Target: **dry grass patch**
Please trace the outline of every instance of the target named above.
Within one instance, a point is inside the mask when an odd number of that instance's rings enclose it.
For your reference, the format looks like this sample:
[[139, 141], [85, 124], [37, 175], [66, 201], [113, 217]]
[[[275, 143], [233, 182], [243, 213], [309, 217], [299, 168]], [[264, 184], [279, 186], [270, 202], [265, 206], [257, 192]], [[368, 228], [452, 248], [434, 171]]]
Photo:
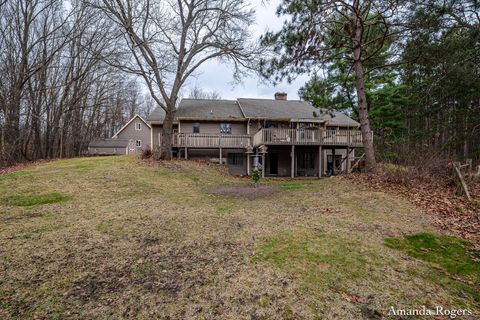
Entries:
[[390, 305], [410, 307], [439, 304], [445, 306], [468, 305], [479, 308], [468, 299], [425, 276], [431, 266], [403, 251], [385, 246], [385, 237], [400, 239], [411, 233], [437, 232], [428, 216], [420, 214], [404, 199], [379, 192], [361, 189], [342, 179], [304, 180], [262, 180], [262, 186], [276, 192], [253, 199], [212, 194], [210, 190], [224, 186], [243, 186], [246, 181], [225, 176], [221, 168], [184, 160], [158, 164], [142, 162], [130, 157], [100, 157], [56, 161], [25, 168], [29, 174], [7, 174], [0, 177], [0, 194], [4, 197], [30, 196], [42, 189], [42, 194], [57, 193], [75, 195], [70, 201], [30, 206], [11, 206], [0, 202], [0, 319], [7, 319], [100, 319], [123, 318], [148, 319], [156, 318], [189, 319], [362, 319], [386, 314]]
[[223, 195], [232, 197], [252, 199], [267, 197], [271, 196], [278, 191], [278, 187], [270, 185], [260, 185], [256, 187], [251, 184], [238, 184], [236, 185], [227, 185], [213, 188], [209, 190], [212, 194], [219, 195]]

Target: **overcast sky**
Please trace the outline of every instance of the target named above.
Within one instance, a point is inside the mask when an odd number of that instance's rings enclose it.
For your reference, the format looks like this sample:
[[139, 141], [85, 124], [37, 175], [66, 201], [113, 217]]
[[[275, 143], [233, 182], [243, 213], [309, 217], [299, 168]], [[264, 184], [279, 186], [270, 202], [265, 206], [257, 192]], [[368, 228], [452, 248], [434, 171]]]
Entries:
[[[287, 92], [289, 100], [298, 99], [298, 89], [309, 79], [306, 75], [298, 77], [295, 81], [290, 84], [286, 82], [280, 84], [275, 87], [271, 84], [260, 83], [256, 76], [245, 78], [241, 84], [232, 85], [233, 78], [232, 73], [232, 67], [215, 61], [210, 61], [201, 66], [199, 74], [196, 77], [189, 80], [184, 91], [186, 97], [190, 87], [196, 86], [207, 91], [217, 91], [223, 99], [248, 98], [273, 98], [274, 93], [278, 91]], [[278, 31], [282, 26], [283, 18], [278, 18], [275, 13], [278, 6], [281, 0], [268, 0], [266, 4], [262, 4], [262, 0], [251, 0], [252, 5], [256, 11], [256, 24], [252, 26], [251, 32], [257, 38], [268, 30]]]

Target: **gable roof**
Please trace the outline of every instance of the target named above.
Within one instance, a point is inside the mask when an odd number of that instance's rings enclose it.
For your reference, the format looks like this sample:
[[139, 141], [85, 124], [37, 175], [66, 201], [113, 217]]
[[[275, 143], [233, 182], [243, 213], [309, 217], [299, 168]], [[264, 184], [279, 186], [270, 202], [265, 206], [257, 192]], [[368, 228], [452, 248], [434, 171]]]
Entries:
[[354, 120], [348, 116], [344, 113], [336, 110], [331, 111], [324, 109], [320, 109], [322, 119], [326, 121], [328, 125], [333, 126], [341, 126], [346, 127], [344, 126], [353, 127], [359, 127], [360, 123]]
[[233, 100], [224, 100], [202, 99], [182, 99], [176, 113], [176, 118], [180, 120], [184, 119], [201, 120], [199, 119], [208, 120], [246, 120], [238, 105], [237, 101]]
[[93, 148], [125, 148], [129, 145], [129, 140], [127, 139], [101, 139], [99, 140], [94, 140], [89, 143], [88, 147]]
[[160, 107], [158, 107], [154, 109], [146, 119], [147, 121], [155, 123], [163, 123], [166, 114], [164, 109]]
[[137, 114], [129, 120], [121, 129], [116, 132], [112, 138], [116, 138], [120, 132], [121, 132], [126, 128], [137, 118], [138, 118], [147, 125], [147, 127], [151, 129], [151, 128], [150, 124], [145, 121], [142, 117]]
[[[361, 125], [358, 122], [352, 119], [342, 112], [316, 108], [306, 101], [294, 100], [255, 99], [247, 98], [240, 98], [236, 100], [191, 99], [182, 99], [176, 112], [175, 122], [179, 120], [210, 120], [243, 121], [247, 119], [267, 119], [281, 121], [301, 121], [324, 122], [331, 126], [345, 126], [356, 127]], [[161, 107], [157, 107], [147, 119], [150, 123], [161, 124], [165, 118], [165, 112]]]
[[304, 101], [294, 100], [284, 100], [262, 99], [255, 99], [239, 98], [238, 101], [245, 118], [260, 119], [284, 120], [288, 121], [292, 119], [320, 119], [320, 112], [309, 103]]

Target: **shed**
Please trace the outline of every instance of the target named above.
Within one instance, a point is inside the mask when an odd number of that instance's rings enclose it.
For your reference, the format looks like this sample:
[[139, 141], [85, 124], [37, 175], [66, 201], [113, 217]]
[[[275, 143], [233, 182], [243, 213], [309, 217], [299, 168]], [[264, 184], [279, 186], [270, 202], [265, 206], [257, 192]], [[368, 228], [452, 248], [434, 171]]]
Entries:
[[129, 154], [129, 147], [130, 141], [127, 139], [100, 139], [98, 140], [94, 140], [89, 143], [88, 148], [89, 154], [94, 155], [122, 155]]

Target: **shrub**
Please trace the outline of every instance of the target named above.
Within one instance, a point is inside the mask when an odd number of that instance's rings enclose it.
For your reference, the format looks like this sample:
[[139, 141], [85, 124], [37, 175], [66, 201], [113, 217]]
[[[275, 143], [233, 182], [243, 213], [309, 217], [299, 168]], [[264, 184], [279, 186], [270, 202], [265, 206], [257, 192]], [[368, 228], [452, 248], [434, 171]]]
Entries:
[[141, 159], [147, 159], [151, 158], [153, 154], [150, 148], [145, 148], [147, 149], [142, 150], [141, 157]]
[[251, 177], [253, 183], [256, 188], [259, 184], [259, 180], [260, 182], [261, 177], [260, 173], [258, 169], [254, 169]]

